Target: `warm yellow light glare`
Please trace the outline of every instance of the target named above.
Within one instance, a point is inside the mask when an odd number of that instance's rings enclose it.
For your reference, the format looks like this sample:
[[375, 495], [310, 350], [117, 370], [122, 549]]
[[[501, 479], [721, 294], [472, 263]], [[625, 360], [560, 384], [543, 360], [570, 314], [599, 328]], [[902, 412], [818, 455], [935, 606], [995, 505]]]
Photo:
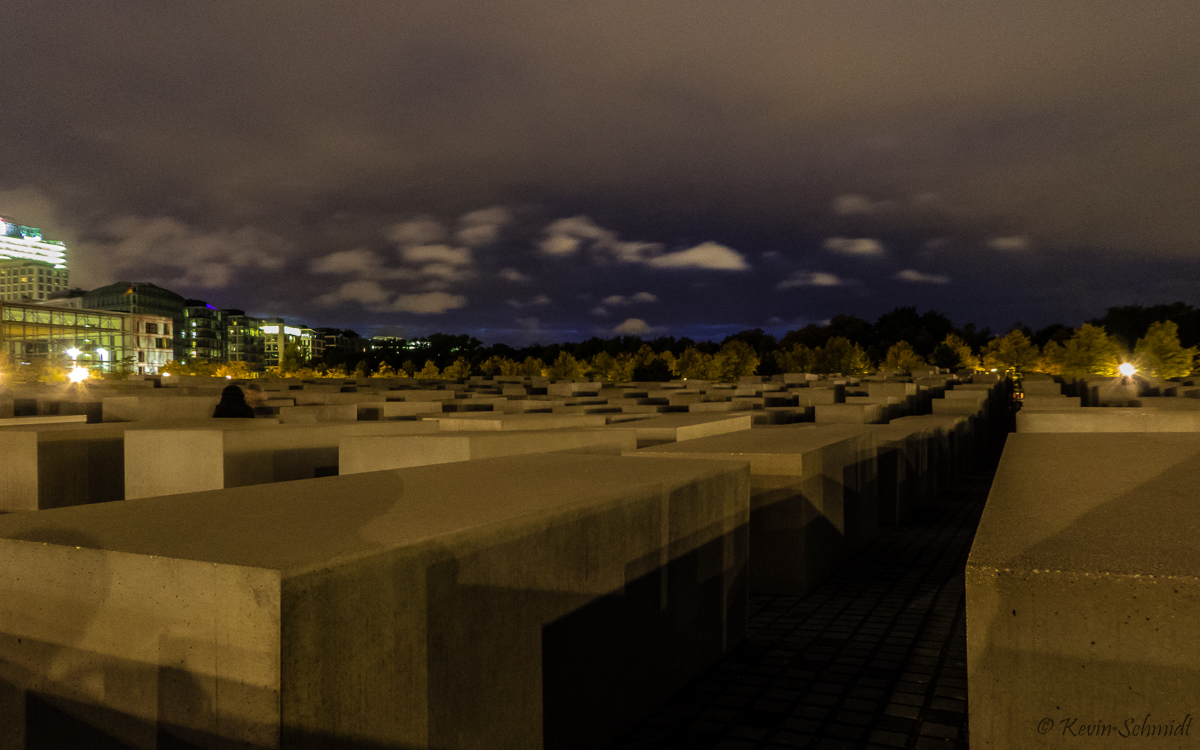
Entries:
[[90, 373], [87, 369], [79, 367], [73, 367], [69, 374], [69, 380], [73, 383], [78, 383], [89, 378]]
[[1121, 364], [1118, 369], [1121, 375], [1125, 377], [1129, 377], [1133, 375], [1137, 371], [1135, 367], [1130, 363], [1126, 362]]

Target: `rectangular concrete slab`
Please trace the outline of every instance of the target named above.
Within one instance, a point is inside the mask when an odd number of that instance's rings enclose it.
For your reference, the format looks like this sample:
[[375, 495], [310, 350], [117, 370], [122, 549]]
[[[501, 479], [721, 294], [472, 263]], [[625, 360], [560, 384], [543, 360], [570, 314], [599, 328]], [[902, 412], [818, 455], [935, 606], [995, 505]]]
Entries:
[[856, 424], [861, 425], [882, 423], [884, 419], [884, 406], [876, 403], [838, 403], [836, 404], [820, 404], [815, 406], [814, 415], [815, 422], [821, 424]]
[[[359, 422], [312, 425], [280, 425], [271, 430], [193, 429], [163, 429], [125, 432], [125, 498], [130, 499], [270, 483], [337, 474], [339, 443], [343, 437], [358, 435], [392, 435], [436, 433], [436, 425], [429, 422]], [[252, 424], [259, 420], [245, 420]]]
[[0, 517], [0, 639], [0, 717], [25, 717], [9, 730], [18, 746], [43, 746], [52, 731], [68, 748], [120, 743], [132, 747], [258, 747], [482, 748], [603, 747], [744, 638], [748, 469], [742, 464], [552, 454], [474, 461]]
[[1052, 411], [1027, 411], [1023, 408], [1016, 416], [1016, 429], [1020, 433], [1054, 432], [1200, 432], [1200, 411], [1175, 411], [1126, 408], [1109, 408], [1089, 407], [1060, 412]]
[[632, 422], [625, 422], [609, 426], [610, 430], [632, 430], [636, 435], [638, 445], [644, 447], [655, 444], [689, 440], [743, 430], [749, 430], [752, 425], [752, 417], [747, 414], [701, 413], [694, 414], [689, 412], [666, 414]]
[[[0, 454], [3, 458], [3, 467], [0, 471], [0, 511], [30, 511], [124, 499], [124, 436], [126, 432], [165, 427], [163, 422], [125, 422], [104, 424], [64, 423], [47, 423], [0, 429]], [[220, 429], [264, 429], [278, 424], [274, 419], [236, 420], [203, 419], [182, 424]]]
[[751, 468], [751, 512], [750, 517], [751, 589], [767, 593], [803, 595], [827, 578], [852, 554], [874, 537], [878, 527], [876, 443], [873, 431], [859, 425], [803, 425], [760, 428], [642, 449], [629, 455], [641, 457], [665, 456], [713, 461], [748, 461]]
[[339, 475], [533, 453], [564, 451], [607, 453], [616, 455], [636, 449], [636, 436], [630, 432], [616, 432], [597, 428], [588, 430], [562, 429], [558, 430], [518, 431], [398, 436], [363, 436], [342, 438], [339, 447]]
[[600, 427], [606, 424], [605, 415], [575, 414], [469, 412], [427, 416], [422, 419], [437, 424], [442, 432], [465, 431], [500, 431]]
[[211, 396], [188, 396], [171, 394], [164, 389], [155, 395], [121, 396], [107, 397], [103, 399], [103, 422], [138, 421], [159, 421], [163, 420], [209, 418], [220, 399], [219, 391]]
[[1200, 619], [1200, 546], [1195, 542], [1200, 516], [1195, 487], [1200, 486], [1200, 435], [1159, 433], [1059, 434], [1010, 434], [965, 570], [971, 748], [1129, 747], [1135, 744], [1185, 748], [1198, 742], [1193, 721], [1200, 701], [1200, 652], [1195, 629]]

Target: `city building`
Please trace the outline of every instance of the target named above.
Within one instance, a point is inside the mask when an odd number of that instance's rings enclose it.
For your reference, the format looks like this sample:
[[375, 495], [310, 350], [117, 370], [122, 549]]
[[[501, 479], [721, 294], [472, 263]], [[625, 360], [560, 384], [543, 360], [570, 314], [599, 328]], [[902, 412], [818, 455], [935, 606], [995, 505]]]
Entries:
[[160, 368], [172, 359], [171, 333], [173, 325], [170, 318], [149, 314], [132, 315], [118, 312], [74, 308], [50, 304], [0, 302], [0, 353], [11, 355], [19, 362], [29, 363], [36, 359], [49, 360], [66, 358], [85, 368], [109, 372], [123, 370], [139, 374], [156, 374]]
[[[170, 323], [168, 335], [172, 336], [172, 359], [181, 360], [186, 357], [181, 335], [184, 319], [185, 298], [171, 291], [150, 283], [121, 281], [98, 288], [84, 294], [82, 305], [86, 309], [115, 311], [134, 315], [151, 316], [168, 319]], [[59, 304], [56, 299], [51, 304]]]
[[227, 360], [225, 311], [220, 310], [200, 300], [187, 300], [183, 311], [184, 319], [181, 334], [183, 346], [183, 359], [197, 359], [223, 363]]
[[52, 294], [65, 292], [68, 287], [68, 270], [46, 261], [17, 258], [5, 258], [0, 252], [0, 301], [10, 302], [27, 301], [43, 301], [49, 299]]
[[243, 362], [253, 371], [262, 371], [264, 367], [266, 337], [262, 328], [266, 321], [245, 314], [243, 310], [228, 309], [220, 311], [225, 315], [226, 349], [228, 362]]
[[0, 352], [11, 355], [19, 362], [29, 363], [36, 359], [49, 359], [63, 357], [76, 360], [81, 366], [110, 371], [128, 354], [129, 343], [130, 316], [111, 312], [50, 307], [27, 303], [5, 303], [0, 303]]
[[276, 318], [268, 321], [261, 327], [264, 337], [264, 366], [269, 367], [279, 367], [281, 354], [285, 351], [288, 344], [295, 345], [298, 349], [300, 362], [306, 362], [314, 357], [313, 342], [316, 337], [316, 331], [305, 327], [287, 326], [282, 318]]
[[0, 217], [0, 260], [26, 260], [49, 264], [54, 269], [67, 270], [66, 248], [63, 242], [44, 239], [40, 229], [18, 224]]

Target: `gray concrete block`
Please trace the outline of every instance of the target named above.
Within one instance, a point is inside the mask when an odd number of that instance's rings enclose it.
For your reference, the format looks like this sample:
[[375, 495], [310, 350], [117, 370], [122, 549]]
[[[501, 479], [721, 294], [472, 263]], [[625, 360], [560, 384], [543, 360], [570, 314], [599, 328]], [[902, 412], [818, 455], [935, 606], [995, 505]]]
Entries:
[[154, 421], [209, 418], [220, 399], [219, 390], [214, 396], [189, 396], [170, 394], [161, 389], [156, 395], [121, 396], [103, 398], [103, 422], [142, 421]]
[[1073, 408], [1082, 408], [1082, 402], [1081, 398], [1058, 395], [1029, 395], [1027, 392], [1021, 401], [1021, 410], [1053, 410], [1058, 411]]
[[[0, 511], [31, 511], [124, 499], [124, 436], [127, 431], [161, 428], [165, 422], [137, 422], [102, 424], [75, 423], [48, 423], [0, 429], [0, 455], [4, 456], [4, 466], [0, 473]], [[204, 420], [170, 424], [200, 426], [219, 425], [218, 429], [263, 429], [277, 424], [276, 420]]]
[[1196, 648], [1196, 623], [1200, 621], [1200, 547], [1195, 543], [1200, 514], [1194, 491], [1200, 481], [1200, 435], [1140, 434], [1010, 434], [965, 570], [971, 748], [1056, 748], [1082, 743], [1089, 747], [1114, 748], [1140, 744], [1182, 748], [1194, 745], [1196, 706], [1200, 704], [1200, 649]]
[[836, 404], [819, 404], [815, 406], [814, 415], [815, 422], [819, 424], [876, 424], [884, 422], [884, 406], [879, 404], [849, 403], [838, 403]]
[[[239, 430], [219, 428], [165, 429], [127, 431], [124, 438], [125, 498], [131, 499], [263, 484], [338, 474], [339, 443], [343, 437], [362, 435], [395, 435], [436, 433], [435, 423], [420, 421], [334, 423], [315, 425], [280, 425], [270, 430]], [[244, 420], [251, 425], [259, 420]]]
[[109, 504], [0, 518], [0, 570], [0, 612], [0, 716], [30, 717], [9, 731], [34, 746], [48, 728], [36, 722], [49, 714], [66, 747], [94, 746], [104, 738], [129, 746], [376, 747], [383, 748], [604, 747], [744, 638], [748, 473], [745, 465], [556, 454], [469, 462]]
[[619, 455], [636, 449], [636, 436], [628, 431], [562, 429], [558, 430], [518, 431], [398, 436], [359, 436], [342, 438], [339, 445], [339, 475], [534, 453], [565, 451]]
[[875, 537], [878, 526], [876, 439], [871, 429], [859, 425], [808, 425], [754, 429], [642, 449], [630, 455], [641, 457], [670, 457], [717, 461], [748, 461], [751, 473], [750, 526], [751, 590], [774, 594], [803, 595], [828, 578], [851, 555]]
[[1055, 432], [1061, 433], [1078, 432], [1200, 432], [1200, 411], [1175, 411], [1126, 408], [1080, 408], [1062, 412], [1050, 411], [1027, 411], [1023, 409], [1016, 415], [1016, 431], [1022, 433]]
[[753, 419], [747, 414], [694, 414], [689, 412], [666, 414], [636, 421], [611, 425], [607, 429], [614, 430], [628, 430], [634, 432], [639, 446], [644, 447], [649, 445], [688, 440], [751, 429]]
[[279, 407], [278, 416], [281, 423], [288, 424], [339, 423], [358, 421], [358, 406], [352, 402], [347, 404], [301, 405]]
[[437, 424], [442, 432], [463, 431], [498, 431], [601, 427], [607, 423], [604, 414], [505, 413], [484, 412], [430, 415], [423, 419]]

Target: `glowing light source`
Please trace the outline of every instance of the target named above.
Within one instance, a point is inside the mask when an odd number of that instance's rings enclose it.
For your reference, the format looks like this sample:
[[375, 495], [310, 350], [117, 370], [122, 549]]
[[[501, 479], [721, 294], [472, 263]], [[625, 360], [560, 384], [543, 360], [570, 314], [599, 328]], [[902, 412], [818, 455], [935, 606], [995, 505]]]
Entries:
[[72, 359], [77, 359], [82, 352], [78, 348], [72, 347], [64, 352], [69, 355]]
[[68, 376], [71, 383], [79, 383], [89, 378], [90, 372], [86, 369], [77, 366], [72, 368]]
[[1123, 377], [1129, 377], [1137, 372], [1136, 368], [1130, 363], [1126, 362], [1121, 364], [1118, 369], [1120, 373]]

